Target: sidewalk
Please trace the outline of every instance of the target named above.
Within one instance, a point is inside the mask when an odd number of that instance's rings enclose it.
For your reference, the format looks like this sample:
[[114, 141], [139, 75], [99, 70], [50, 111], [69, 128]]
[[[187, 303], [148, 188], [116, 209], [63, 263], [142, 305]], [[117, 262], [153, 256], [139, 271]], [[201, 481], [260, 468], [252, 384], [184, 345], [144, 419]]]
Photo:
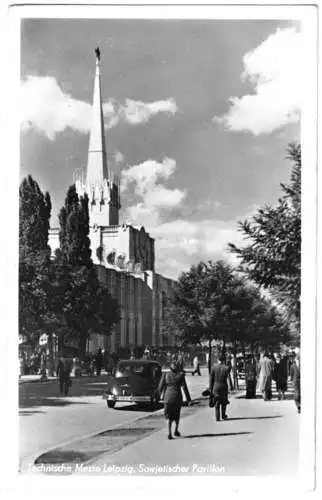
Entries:
[[[163, 429], [113, 454], [103, 456], [90, 464], [101, 468], [102, 472], [108, 474], [118, 474], [116, 467], [133, 466], [134, 474], [156, 474], [155, 468], [161, 466], [160, 475], [171, 475], [171, 466], [178, 473], [193, 475], [203, 474], [232, 476], [237, 475], [265, 475], [296, 476], [298, 469], [298, 452], [299, 418], [292, 400], [265, 402], [261, 399], [246, 399], [242, 396], [230, 399], [231, 403], [228, 408], [229, 420], [217, 422], [213, 418], [214, 412], [205, 406], [192, 415], [183, 419], [181, 425], [182, 436], [171, 441], [167, 439], [166, 421]], [[180, 469], [188, 466], [188, 472]]]

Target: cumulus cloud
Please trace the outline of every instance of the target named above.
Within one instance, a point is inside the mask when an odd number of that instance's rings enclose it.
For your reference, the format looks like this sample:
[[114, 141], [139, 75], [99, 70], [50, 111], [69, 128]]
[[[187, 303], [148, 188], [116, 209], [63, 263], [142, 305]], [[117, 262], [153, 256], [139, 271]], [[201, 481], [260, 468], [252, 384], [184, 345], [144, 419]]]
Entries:
[[174, 173], [176, 168], [176, 163], [174, 159], [165, 157], [162, 161], [148, 160], [138, 165], [131, 166], [126, 170], [122, 170], [121, 186], [122, 192], [127, 191], [137, 197], [137, 203], [127, 208], [125, 216], [128, 221], [144, 225], [149, 230], [156, 228], [161, 224], [166, 214], [173, 209], [179, 207], [183, 201], [186, 195], [185, 191], [175, 188], [170, 188], [165, 185]]
[[264, 133], [269, 133], [286, 125], [298, 121], [301, 107], [302, 85], [302, 70], [303, 52], [302, 35], [293, 28], [278, 30], [252, 51], [245, 54], [243, 60], [244, 70], [241, 76], [242, 81], [248, 81], [254, 86], [254, 93], [238, 97], [233, 97], [229, 99], [230, 106], [228, 112], [221, 117], [215, 116], [213, 121], [224, 125], [229, 131], [246, 131], [256, 135]]
[[[228, 262], [237, 263], [237, 258], [227, 250], [229, 241], [238, 245], [243, 245], [241, 233], [237, 229], [237, 220], [224, 221], [219, 219], [213, 219], [207, 218], [199, 220], [178, 219], [174, 220], [168, 220], [172, 209], [181, 205], [185, 198], [186, 193], [178, 189], [169, 189], [165, 184], [174, 174], [176, 167], [175, 161], [170, 158], [166, 158], [161, 162], [150, 160], [128, 168], [123, 174], [123, 190], [138, 197], [138, 202], [126, 208], [125, 219], [128, 223], [143, 225], [155, 240], [156, 262], [158, 272], [173, 278], [177, 278], [179, 272], [188, 270], [192, 264], [204, 260], [225, 258]], [[242, 220], [251, 216], [257, 207], [251, 206], [248, 213], [237, 219]]]
[[152, 236], [156, 238], [156, 255], [157, 271], [175, 279], [181, 271], [187, 271], [193, 263], [194, 265], [201, 260], [211, 260], [224, 259], [231, 263], [236, 263], [236, 257], [227, 250], [228, 242], [232, 242], [239, 245], [242, 244], [242, 236], [237, 230], [237, 224], [235, 220], [230, 221], [214, 220], [207, 219], [197, 221], [177, 220], [161, 224], [160, 226], [151, 231]]
[[123, 117], [126, 122], [133, 125], [143, 123], [147, 123], [150, 118], [160, 113], [164, 113], [170, 115], [174, 115], [178, 109], [175, 100], [171, 98], [161, 101], [157, 101], [150, 103], [145, 103], [141, 101], [138, 101], [127, 99], [125, 105], [120, 108], [120, 113]]
[[[21, 82], [20, 95], [21, 129], [26, 130], [32, 128], [43, 134], [51, 140], [55, 138], [56, 134], [63, 132], [66, 128], [70, 128], [80, 133], [85, 134], [89, 132], [91, 126], [92, 112], [92, 106], [88, 103], [75, 99], [69, 94], [64, 92], [55, 77], [48, 77], [28, 76], [26, 80]], [[103, 104], [104, 119], [106, 128], [111, 128], [115, 126], [121, 121], [134, 125], [147, 122], [159, 113], [174, 115], [178, 109], [174, 99], [170, 99], [148, 103], [126, 99], [124, 106], [112, 98]]]
[[149, 190], [152, 190], [156, 185], [157, 181], [161, 179], [165, 180], [169, 179], [174, 172], [176, 165], [175, 160], [167, 157], [165, 157], [161, 163], [154, 160], [148, 160], [140, 164], [132, 166], [122, 172], [122, 189], [124, 190], [128, 188], [131, 183], [133, 183], [135, 188], [136, 193], [142, 196]]
[[54, 139], [55, 135], [69, 127], [81, 133], [87, 133], [91, 122], [91, 106], [84, 102], [74, 99], [68, 94], [64, 93], [54, 77], [43, 77], [29, 76], [26, 81], [22, 82], [20, 96], [21, 125], [23, 130], [34, 128], [45, 135], [50, 139]]

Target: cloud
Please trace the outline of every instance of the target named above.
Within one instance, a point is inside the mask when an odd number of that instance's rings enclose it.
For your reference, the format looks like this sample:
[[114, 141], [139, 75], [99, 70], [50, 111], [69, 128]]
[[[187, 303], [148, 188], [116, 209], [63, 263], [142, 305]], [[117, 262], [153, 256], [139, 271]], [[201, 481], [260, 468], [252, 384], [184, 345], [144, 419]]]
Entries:
[[64, 130], [69, 127], [81, 133], [87, 133], [91, 122], [91, 106], [84, 102], [73, 99], [70, 95], [63, 92], [54, 77], [44, 77], [28, 76], [27, 80], [22, 82], [20, 96], [21, 125], [23, 130], [34, 128], [52, 140], [54, 139], [56, 134]]
[[120, 163], [124, 161], [124, 155], [119, 151], [115, 151], [114, 156], [115, 161], [116, 163]]
[[[26, 130], [32, 128], [43, 134], [50, 140], [54, 140], [56, 134], [70, 128], [79, 133], [86, 134], [90, 131], [92, 116], [92, 106], [88, 103], [75, 99], [69, 94], [64, 92], [55, 77], [48, 77], [28, 76], [26, 80], [21, 82], [20, 97], [21, 129]], [[147, 122], [153, 117], [159, 113], [170, 115], [176, 114], [177, 106], [174, 100], [171, 98], [167, 100], [148, 103], [126, 99], [124, 106], [112, 98], [103, 104], [103, 109], [105, 125], [107, 129], [114, 127], [121, 121], [134, 125]]]
[[138, 165], [131, 166], [126, 170], [122, 170], [121, 186], [122, 192], [126, 191], [133, 194], [137, 199], [137, 203], [128, 207], [125, 214], [125, 218], [133, 223], [141, 224], [150, 230], [159, 227], [166, 216], [171, 210], [180, 206], [184, 200], [186, 192], [177, 188], [170, 188], [166, 186], [166, 182], [171, 178], [175, 171], [176, 167], [176, 163], [174, 159], [166, 157], [160, 162], [153, 160], [148, 160]]
[[[185, 200], [186, 192], [176, 189], [170, 189], [164, 184], [171, 179], [176, 169], [176, 162], [170, 158], [164, 158], [162, 162], [148, 160], [138, 165], [134, 165], [122, 172], [122, 186], [127, 198], [132, 195], [138, 198], [136, 203], [127, 207], [124, 217], [127, 223], [143, 225], [150, 234], [155, 239], [156, 267], [157, 272], [176, 279], [181, 271], [187, 271], [192, 264], [196, 264], [201, 260], [213, 260], [224, 259], [233, 264], [238, 264], [238, 258], [228, 251], [228, 243], [232, 242], [239, 246], [246, 244], [238, 227], [238, 220], [250, 219], [258, 209], [258, 205], [250, 205], [246, 213], [228, 221], [208, 217], [197, 220], [191, 220], [184, 218], [173, 220], [168, 220], [173, 208], [180, 206]], [[204, 203], [206, 207], [217, 207], [216, 200], [206, 200]]]
[[170, 115], [174, 115], [178, 109], [175, 101], [172, 97], [166, 100], [149, 103], [145, 103], [141, 101], [137, 101], [126, 99], [126, 103], [125, 106], [122, 106], [120, 112], [126, 122], [133, 125], [137, 124], [146, 123], [148, 122], [150, 118], [160, 113], [164, 113]]
[[213, 121], [223, 125], [226, 129], [237, 132], [246, 131], [256, 135], [271, 132], [288, 124], [298, 122], [300, 113], [302, 90], [302, 70], [303, 52], [302, 35], [293, 28], [278, 30], [252, 51], [245, 54], [243, 60], [244, 70], [241, 76], [242, 82], [247, 80], [254, 86], [254, 93], [238, 97], [230, 97], [229, 101], [230, 105], [228, 112], [221, 117], [215, 116]]
[[161, 163], [154, 160], [148, 160], [138, 165], [132, 166], [122, 172], [122, 188], [123, 190], [127, 189], [132, 182], [134, 185], [136, 194], [143, 196], [148, 190], [152, 190], [155, 186], [158, 180], [162, 179], [165, 180], [169, 179], [174, 172], [176, 165], [175, 160], [167, 157], [165, 157]]
[[237, 224], [235, 220], [228, 221], [204, 219], [196, 221], [179, 220], [163, 223], [159, 227], [154, 229], [151, 234], [156, 240], [156, 258], [157, 272], [163, 273], [167, 276], [177, 278], [180, 272], [189, 270], [190, 266], [197, 263], [202, 260], [213, 260], [224, 259], [231, 263], [236, 263], [236, 257], [227, 250], [228, 243], [232, 242], [238, 245], [242, 245], [242, 236], [237, 230]]

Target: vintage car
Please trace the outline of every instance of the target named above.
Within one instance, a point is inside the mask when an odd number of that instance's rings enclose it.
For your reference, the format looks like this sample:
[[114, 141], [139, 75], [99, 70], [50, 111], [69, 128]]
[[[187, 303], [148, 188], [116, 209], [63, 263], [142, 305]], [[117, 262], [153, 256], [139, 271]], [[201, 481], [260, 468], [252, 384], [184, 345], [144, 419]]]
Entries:
[[114, 408], [116, 402], [130, 402], [144, 404], [149, 404], [153, 405], [159, 402], [160, 396], [158, 392], [158, 387], [162, 373], [161, 365], [157, 361], [143, 360], [120, 360], [112, 374], [108, 376], [107, 382], [107, 386], [102, 397], [107, 401], [108, 408]]

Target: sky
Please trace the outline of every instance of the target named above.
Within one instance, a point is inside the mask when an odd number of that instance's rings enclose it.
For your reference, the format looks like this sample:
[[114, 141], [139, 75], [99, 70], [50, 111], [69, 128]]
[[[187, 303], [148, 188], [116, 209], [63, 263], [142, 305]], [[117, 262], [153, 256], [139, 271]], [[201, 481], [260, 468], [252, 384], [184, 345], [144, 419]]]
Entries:
[[31, 173], [44, 191], [49, 190], [53, 205], [51, 227], [58, 226], [57, 216], [76, 168], [86, 169], [95, 66], [94, 48], [99, 45], [101, 52], [101, 82], [109, 166], [121, 178], [121, 222], [143, 225], [155, 240], [156, 271], [173, 278], [201, 260], [234, 259], [227, 249], [228, 242], [244, 244], [237, 222], [250, 217], [262, 205], [275, 203], [281, 194], [280, 183], [289, 181], [291, 166], [286, 157], [287, 144], [300, 138], [301, 77], [299, 61], [302, 55], [300, 25], [291, 21], [135, 20], [28, 19], [21, 22], [21, 90], [20, 94], [21, 126], [21, 179]]

